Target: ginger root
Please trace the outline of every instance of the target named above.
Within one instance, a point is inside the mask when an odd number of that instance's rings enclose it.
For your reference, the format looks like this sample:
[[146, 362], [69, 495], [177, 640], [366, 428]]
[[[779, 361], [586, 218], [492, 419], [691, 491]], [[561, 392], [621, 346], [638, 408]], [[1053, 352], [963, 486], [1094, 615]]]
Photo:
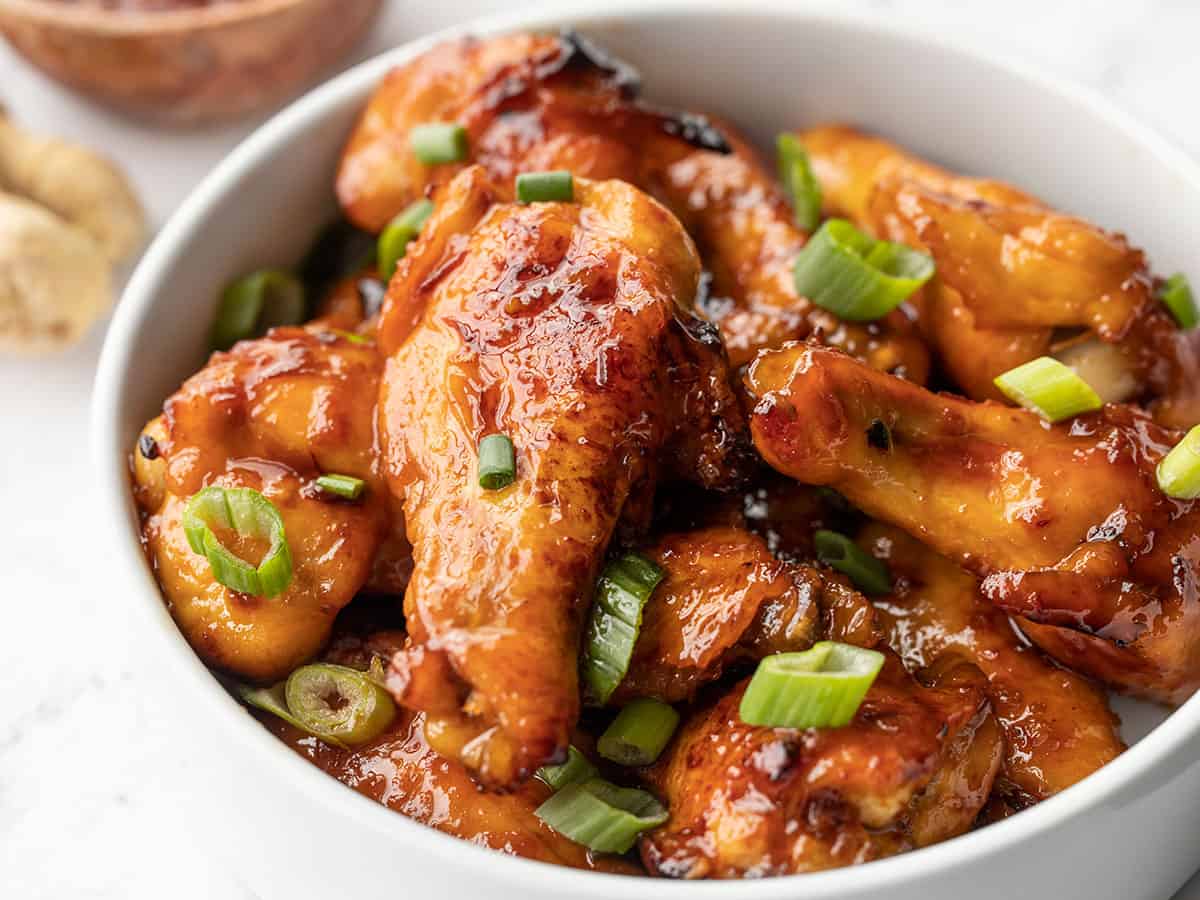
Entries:
[[64, 140], [32, 134], [18, 127], [0, 109], [0, 188], [40, 204], [70, 223], [84, 230], [97, 242], [111, 263], [119, 263], [139, 247], [145, 235], [145, 216], [136, 195], [120, 170], [106, 159], [86, 148]]
[[60, 349], [80, 340], [91, 324], [113, 304], [112, 268], [139, 248], [145, 236], [145, 217], [140, 203], [124, 176], [114, 165], [88, 149], [63, 140], [33, 135], [13, 124], [0, 107], [0, 351], [43, 352]]
[[0, 192], [0, 351], [45, 352], [77, 342], [91, 324], [111, 303], [112, 293], [110, 263], [95, 240], [82, 229], [68, 223], [41, 206], [17, 196]]

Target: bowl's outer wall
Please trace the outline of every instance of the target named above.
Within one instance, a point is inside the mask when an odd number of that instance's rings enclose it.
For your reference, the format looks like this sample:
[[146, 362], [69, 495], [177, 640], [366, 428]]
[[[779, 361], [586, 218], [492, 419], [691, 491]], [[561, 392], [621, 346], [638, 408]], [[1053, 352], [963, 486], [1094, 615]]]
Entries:
[[[844, 898], [901, 900], [1101, 897], [1164, 900], [1190, 875], [1197, 861], [1194, 835], [1200, 831], [1200, 769], [1187, 741], [1200, 719], [1194, 702], [1169, 721], [1152, 768], [1128, 755], [1088, 782], [1012, 820], [917, 854], [796, 881], [691, 885], [592, 876], [500, 858], [418, 828], [327, 780], [274, 743], [217, 690], [173, 627], [138, 553], [124, 471], [124, 451], [174, 386], [203, 362], [208, 328], [220, 288], [229, 278], [254, 266], [294, 261], [332, 210], [331, 178], [339, 148], [360, 105], [385, 67], [377, 62], [357, 69], [291, 108], [233, 155], [169, 225], [135, 276], [110, 332], [98, 381], [96, 407], [97, 454], [112, 507], [103, 513], [127, 582], [139, 605], [147, 640], [164, 658], [164, 707], [180, 715], [180, 766], [192, 783], [195, 806], [179, 817], [198, 845], [225, 852], [262, 898], [328, 897], [354, 893], [419, 895], [423, 889], [501, 898], [603, 897]], [[650, 97], [730, 117], [764, 143], [776, 130], [834, 119], [860, 123], [961, 169], [1010, 179], [1072, 211], [1125, 230], [1149, 250], [1159, 272], [1188, 267], [1200, 239], [1200, 182], [1158, 156], [1162, 149], [1112, 121], [1110, 115], [1071, 95], [935, 42], [828, 17], [786, 13], [633, 11], [603, 17], [542, 18], [533, 24], [572, 21], [642, 69]], [[1115, 790], [1108, 772], [1120, 769], [1123, 781]]]

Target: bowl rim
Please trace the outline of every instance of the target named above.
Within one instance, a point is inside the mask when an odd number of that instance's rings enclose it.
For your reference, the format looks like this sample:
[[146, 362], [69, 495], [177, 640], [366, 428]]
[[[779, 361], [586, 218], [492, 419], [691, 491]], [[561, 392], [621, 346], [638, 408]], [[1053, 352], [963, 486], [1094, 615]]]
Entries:
[[[287, 748], [243, 709], [192, 651], [168, 613], [133, 530], [127, 454], [133, 436], [121, 433], [122, 383], [137, 363], [130, 355], [134, 337], [151, 316], [162, 279], [211, 209], [225, 202], [232, 186], [272, 151], [304, 129], [368, 95], [384, 73], [442, 41], [467, 34], [486, 36], [521, 29], [613, 23], [628, 27], [650, 24], [686, 9], [715, 17], [780, 19], [878, 36], [944, 54], [968, 67], [994, 71], [1076, 106], [1148, 151], [1150, 157], [1200, 194], [1200, 166], [1153, 130], [1090, 89], [1000, 54], [960, 46], [923, 28], [849, 11], [798, 3], [787, 8], [764, 0], [571, 0], [554, 6], [479, 18], [403, 44], [347, 70], [289, 104], [238, 145], [197, 185], [157, 236], [131, 278], [106, 336], [95, 381], [91, 426], [94, 463], [101, 482], [98, 514], [114, 545], [115, 567], [143, 586], [136, 601], [143, 624], [158, 631], [166, 661], [245, 752], [268, 764], [323, 808], [404, 845], [466, 868], [474, 875], [500, 877], [513, 884], [532, 878], [545, 890], [600, 900], [620, 893], [635, 897], [719, 896], [725, 900], [783, 900], [794, 897], [798, 883], [791, 877], [746, 881], [680, 883], [585, 871], [504, 855], [419, 824], [346, 787]], [[957, 869], [1023, 844], [1100, 804], [1124, 805], [1129, 792], [1151, 777], [1155, 767], [1200, 733], [1200, 693], [1196, 694], [1122, 755], [1068, 790], [1000, 822], [932, 846], [857, 866], [804, 875], [804, 896], [818, 900], [917, 881], [937, 870]]]
[[0, 0], [0, 25], [6, 20], [18, 20], [41, 27], [54, 27], [106, 36], [153, 36], [162, 34], [215, 29], [267, 17], [309, 4], [314, 0], [243, 0], [216, 3], [212, 6], [157, 10], [111, 10], [85, 4], [59, 3], [52, 0]]

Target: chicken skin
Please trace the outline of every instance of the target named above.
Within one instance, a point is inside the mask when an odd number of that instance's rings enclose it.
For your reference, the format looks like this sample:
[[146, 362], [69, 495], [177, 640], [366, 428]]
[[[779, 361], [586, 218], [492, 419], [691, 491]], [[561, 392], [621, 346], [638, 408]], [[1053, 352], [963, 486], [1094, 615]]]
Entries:
[[[1196, 596], [1200, 560], [1200, 510], [1195, 502], [1169, 499], [1157, 486], [1154, 467], [1179, 438], [1136, 409], [1116, 405], [1054, 426], [1028, 411], [934, 394], [905, 381], [876, 372], [840, 353], [798, 345], [761, 356], [747, 376], [747, 387], [757, 400], [751, 424], [756, 446], [770, 466], [804, 483], [832, 486], [872, 517], [896, 525], [983, 578], [983, 595], [1002, 608], [1019, 616], [1029, 637], [1059, 662], [1135, 695], [1170, 703], [1180, 702], [1200, 684], [1200, 597]], [[888, 431], [887, 441], [872, 440], [878, 422]]]
[[992, 378], [1040, 355], [1054, 354], [1078, 369], [1106, 401], [1155, 400], [1164, 424], [1182, 428], [1200, 421], [1200, 397], [1195, 386], [1200, 370], [1193, 345], [1154, 296], [1155, 287], [1143, 254], [1121, 235], [1106, 232], [1078, 218], [1059, 213], [1037, 199], [1001, 182], [955, 175], [904, 152], [900, 147], [843, 126], [824, 126], [800, 134], [823, 188], [827, 213], [846, 217], [873, 234], [926, 250], [937, 263], [937, 275], [917, 301], [921, 324], [953, 380], [973, 399], [999, 399]]
[[[433, 752], [424, 736], [424, 714], [401, 709], [389, 729], [371, 742], [352, 750], [340, 749], [311, 738], [275, 717], [267, 721], [268, 727], [301, 755], [349, 787], [413, 820], [446, 833], [510, 855], [579, 868], [634, 875], [640, 869], [620, 857], [594, 853], [554, 831], [533, 814], [539, 805], [551, 795], [551, 788], [534, 779], [505, 794], [481, 792], [463, 765]], [[387, 659], [403, 643], [404, 633], [381, 631], [362, 639], [351, 635], [338, 640], [324, 657], [327, 661], [366, 670], [372, 658]]]
[[646, 778], [671, 807], [671, 820], [642, 838], [641, 855], [650, 873], [679, 879], [757, 877], [816, 871], [880, 858], [966, 832], [987, 800], [1000, 763], [1001, 739], [977, 669], [961, 663], [930, 672], [928, 687], [915, 682], [891, 654], [850, 724], [841, 728], [804, 730], [750, 726], [742, 722], [737, 710], [747, 682], [742, 681], [710, 705], [694, 711]]
[[[480, 166], [460, 174], [441, 195], [437, 210], [391, 282], [379, 330], [388, 360], [379, 406], [385, 465], [395, 495], [403, 499], [408, 533], [414, 548], [414, 570], [405, 598], [410, 642], [392, 662], [389, 686], [399, 702], [430, 714], [426, 731], [435, 750], [462, 760], [485, 785], [511, 786], [564, 753], [578, 713], [577, 657], [579, 632], [599, 565], [619, 524], [633, 534], [644, 527], [658, 476], [693, 478], [708, 488], [736, 481], [744, 450], [743, 420], [719, 346], [696, 337], [688, 307], [697, 287], [700, 266], [693, 245], [669, 211], [625, 183], [575, 180], [574, 203], [513, 204]], [[516, 482], [498, 491], [481, 488], [476, 472], [477, 446], [490, 434], [506, 434], [515, 448]]]
[[[635, 697], [652, 696], [670, 703], [690, 700], [701, 686], [720, 677], [728, 663], [756, 659], [771, 653], [808, 649], [813, 641], [826, 579], [817, 570], [780, 561], [773, 557], [762, 538], [741, 528], [721, 526], [664, 536], [640, 552], [663, 569], [665, 576], [647, 602], [629, 670], [611, 699], [618, 705]], [[831, 576], [831, 591], [850, 589]]]
[[[327, 332], [281, 327], [260, 340], [240, 342], [228, 353], [218, 353], [165, 403], [164, 413], [145, 428], [134, 456], [135, 495], [143, 512], [143, 540], [173, 617], [197, 653], [209, 664], [254, 681], [275, 681], [318, 652], [327, 638], [335, 615], [365, 585], [387, 528], [389, 500], [386, 486], [376, 473], [373, 404], [361, 401], [377, 392], [383, 362], [372, 345], [359, 344]], [[293, 578], [282, 594], [271, 599], [236, 592], [215, 581], [207, 558], [191, 550], [180, 519], [189, 498], [206, 485], [253, 488], [264, 494], [280, 512], [294, 563]], [[369, 486], [360, 501], [351, 504], [324, 494], [314, 485], [316, 477], [331, 472], [362, 478]], [[231, 533], [222, 536], [227, 548], [246, 559], [259, 557], [266, 549], [251, 539]]]
[[902, 312], [866, 325], [844, 323], [796, 293], [791, 276], [792, 260], [808, 236], [796, 227], [782, 191], [749, 146], [724, 125], [719, 132], [700, 116], [664, 112], [637, 100], [637, 76], [575, 35], [514, 34], [480, 41], [468, 39], [442, 44], [389, 74], [370, 101], [346, 147], [337, 177], [337, 195], [347, 215], [360, 226], [376, 232], [409, 204], [443, 186], [464, 164], [422, 165], [408, 145], [412, 126], [434, 121], [462, 123], [469, 136], [470, 162], [482, 165], [499, 183], [509, 183], [519, 172], [566, 169], [578, 177], [623, 180], [651, 194], [673, 211], [694, 237], [713, 276], [713, 302], [702, 305], [701, 313], [718, 324], [733, 365], [747, 364], [760, 348], [813, 336], [863, 358], [876, 367], [923, 382], [928, 372], [928, 353]]
[[877, 618], [887, 634], [887, 642], [911, 670], [925, 668], [946, 651], [957, 652], [975, 664], [988, 679], [988, 694], [1005, 739], [1004, 765], [996, 786], [1009, 803], [1019, 808], [1046, 798], [1076, 783], [1116, 757], [1125, 748], [1104, 692], [1096, 684], [1053, 664], [1018, 636], [1007, 616], [980, 597], [977, 579], [897, 529], [873, 523], [859, 534], [859, 544], [887, 562], [896, 583], [892, 594], [875, 600]]

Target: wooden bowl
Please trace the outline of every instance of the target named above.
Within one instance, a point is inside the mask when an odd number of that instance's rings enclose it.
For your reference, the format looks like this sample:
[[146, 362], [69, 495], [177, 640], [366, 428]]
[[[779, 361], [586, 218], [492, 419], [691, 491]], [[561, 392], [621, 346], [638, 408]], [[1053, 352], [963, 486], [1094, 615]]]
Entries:
[[0, 33], [32, 63], [71, 88], [135, 116], [173, 124], [192, 124], [236, 117], [291, 96], [348, 51], [368, 27], [382, 0], [239, 0], [161, 11], [117, 11], [86, 3], [66, 3], [53, 0], [0, 0]]

